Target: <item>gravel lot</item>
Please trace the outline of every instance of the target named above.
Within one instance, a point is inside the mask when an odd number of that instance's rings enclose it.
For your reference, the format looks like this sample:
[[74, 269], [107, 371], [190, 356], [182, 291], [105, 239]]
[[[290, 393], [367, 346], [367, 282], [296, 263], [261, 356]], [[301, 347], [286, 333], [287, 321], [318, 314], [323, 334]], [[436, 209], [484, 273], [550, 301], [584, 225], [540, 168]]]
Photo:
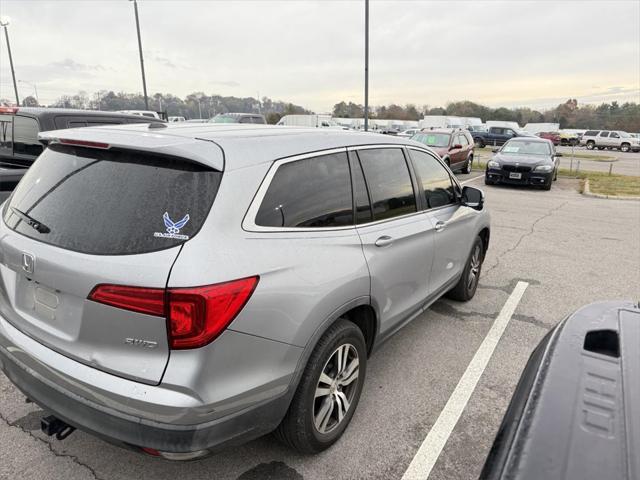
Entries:
[[[519, 279], [530, 283], [458, 423], [432, 471], [429, 479], [475, 479], [478, 475], [524, 364], [535, 345], [552, 326], [582, 304], [605, 299], [639, 299], [640, 287], [640, 202], [586, 198], [577, 193], [574, 180], [560, 179], [550, 192], [500, 186], [485, 188], [477, 172], [460, 178], [484, 189], [492, 217], [492, 238], [476, 297], [466, 305], [442, 299], [383, 346], [370, 361], [365, 389], [354, 420], [341, 441], [328, 451], [313, 457], [293, 454], [269, 436], [203, 460], [189, 463], [171, 463], [120, 449], [78, 431], [62, 443], [45, 437], [39, 430], [40, 408], [24, 402], [24, 398], [0, 373], [0, 479], [42, 478], [87, 479], [252, 479], [401, 478]], [[605, 153], [627, 159], [639, 169], [640, 154]]]

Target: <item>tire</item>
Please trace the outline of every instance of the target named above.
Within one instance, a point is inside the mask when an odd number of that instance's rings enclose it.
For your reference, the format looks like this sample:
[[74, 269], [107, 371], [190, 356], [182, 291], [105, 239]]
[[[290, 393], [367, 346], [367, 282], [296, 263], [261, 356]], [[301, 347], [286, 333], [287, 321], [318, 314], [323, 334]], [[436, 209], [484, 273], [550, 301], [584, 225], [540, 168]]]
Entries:
[[588, 141], [586, 145], [586, 148], [589, 150], [593, 150], [595, 146], [595, 142], [591, 141]]
[[598, 150], [603, 150], [606, 148], [603, 146], [598, 146], [598, 148], [597, 146]]
[[630, 144], [626, 143], [624, 143], [620, 146], [620, 150], [623, 152], [629, 152], [630, 150]]
[[558, 174], [558, 170], [556, 169], [554, 174], [553, 181], [557, 181]]
[[485, 174], [484, 184], [487, 185], [495, 185], [495, 182], [491, 180], [488, 179], [486, 175]]
[[480, 148], [484, 148], [485, 146], [485, 145], [484, 141], [480, 138], [475, 138], [474, 141], [475, 147]]
[[[362, 332], [356, 325], [346, 319], [339, 319], [322, 336], [311, 355], [306, 366], [286, 415], [274, 433], [277, 439], [286, 445], [302, 453], [318, 453], [328, 448], [338, 440], [348, 426], [356, 409], [364, 383], [367, 359], [367, 350]], [[345, 380], [352, 379], [349, 384], [340, 384], [341, 374], [335, 363], [346, 351], [347, 357], [343, 371], [348, 371], [355, 360], [355, 378], [352, 373]], [[345, 398], [349, 402], [345, 412], [340, 407]], [[334, 381], [330, 384], [321, 380], [321, 375]], [[319, 396], [315, 396], [319, 388], [324, 392]], [[343, 413], [341, 420], [337, 408]]]
[[543, 185], [542, 189], [546, 191], [547, 191], [551, 190], [553, 181], [551, 178], [548, 183]]
[[455, 287], [447, 293], [447, 297], [459, 301], [468, 301], [472, 299], [476, 291], [481, 271], [482, 263], [484, 259], [484, 245], [482, 240], [479, 235], [475, 240], [470, 253], [461, 277]]
[[449, 158], [445, 158], [444, 161], [447, 166], [447, 167], [451, 168], [450, 160]]
[[465, 166], [462, 171], [462, 173], [466, 174], [470, 174], [472, 172], [472, 168], [473, 156], [470, 156], [467, 161]]

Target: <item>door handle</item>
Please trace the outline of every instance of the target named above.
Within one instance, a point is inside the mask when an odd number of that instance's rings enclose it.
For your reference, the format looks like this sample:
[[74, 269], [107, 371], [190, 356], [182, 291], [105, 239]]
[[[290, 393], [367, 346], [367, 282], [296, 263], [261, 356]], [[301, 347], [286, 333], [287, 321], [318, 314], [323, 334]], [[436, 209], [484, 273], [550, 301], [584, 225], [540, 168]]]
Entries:
[[385, 235], [380, 237], [375, 241], [375, 245], [378, 247], [384, 247], [392, 245], [393, 241], [393, 238]]
[[446, 226], [446, 222], [441, 221], [437, 221], [435, 225], [435, 229], [438, 233], [439, 232], [444, 230]]

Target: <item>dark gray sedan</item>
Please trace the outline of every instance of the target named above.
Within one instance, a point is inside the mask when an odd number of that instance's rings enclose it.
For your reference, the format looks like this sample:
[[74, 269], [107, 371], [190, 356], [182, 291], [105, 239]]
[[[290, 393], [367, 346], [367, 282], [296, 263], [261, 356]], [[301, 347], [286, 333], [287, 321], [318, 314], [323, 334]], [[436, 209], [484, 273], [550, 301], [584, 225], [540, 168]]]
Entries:
[[557, 177], [559, 166], [559, 157], [563, 155], [556, 152], [553, 143], [547, 139], [528, 137], [518, 137], [508, 141], [499, 149], [495, 149], [493, 158], [487, 163], [485, 177], [485, 184], [490, 185], [498, 183], [517, 184], [539, 186], [546, 190], [550, 190], [553, 182]]

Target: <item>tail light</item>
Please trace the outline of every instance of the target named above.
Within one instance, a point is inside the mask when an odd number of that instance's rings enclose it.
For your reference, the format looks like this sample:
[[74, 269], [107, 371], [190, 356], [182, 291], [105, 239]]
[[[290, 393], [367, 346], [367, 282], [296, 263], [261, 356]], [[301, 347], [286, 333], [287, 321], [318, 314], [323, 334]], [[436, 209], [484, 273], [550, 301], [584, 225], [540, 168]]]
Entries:
[[141, 313], [157, 316], [165, 316], [168, 320], [169, 345], [173, 349], [189, 349], [202, 347], [210, 343], [224, 331], [246, 304], [258, 284], [259, 277], [255, 276], [228, 282], [200, 287], [164, 289], [133, 287], [114, 285], [97, 285], [87, 299], [111, 306]]

